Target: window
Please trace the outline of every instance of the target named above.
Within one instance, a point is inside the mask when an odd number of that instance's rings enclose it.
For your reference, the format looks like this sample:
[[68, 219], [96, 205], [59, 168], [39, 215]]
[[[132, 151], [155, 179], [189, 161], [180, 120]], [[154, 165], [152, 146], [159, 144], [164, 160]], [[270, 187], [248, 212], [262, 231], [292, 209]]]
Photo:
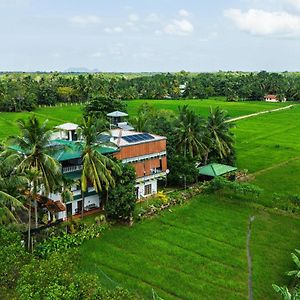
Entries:
[[144, 190], [144, 194], [147, 195], [151, 194], [152, 192], [152, 185], [150, 184], [146, 185], [145, 184]]

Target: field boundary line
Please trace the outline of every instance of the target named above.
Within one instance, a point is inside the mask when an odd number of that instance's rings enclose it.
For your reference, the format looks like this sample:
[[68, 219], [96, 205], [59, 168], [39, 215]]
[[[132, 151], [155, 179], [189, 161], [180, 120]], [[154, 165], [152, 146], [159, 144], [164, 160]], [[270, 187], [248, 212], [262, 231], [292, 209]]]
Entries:
[[130, 277], [141, 282], [145, 285], [149, 286], [151, 288], [155, 287], [154, 288], [174, 297], [177, 299], [183, 299], [172, 291], [171, 291], [167, 288], [161, 287], [154, 284], [149, 281], [134, 275], [126, 271], [124, 271], [115, 267], [113, 267], [102, 262], [99, 262], [99, 266], [100, 265], [105, 268], [110, 269], [120, 274], [122, 274], [128, 277]]
[[[238, 289], [236, 289], [231, 286], [227, 286], [219, 282], [216, 281], [220, 280], [217, 278], [215, 283], [212, 279], [207, 279], [198, 274], [198, 277], [194, 277], [194, 281], [195, 280], [199, 282], [205, 282], [205, 283], [215, 287], [218, 286], [222, 289], [224, 290], [228, 290], [228, 289], [233, 292], [240, 294], [241, 296], [243, 295], [243, 291], [237, 288]], [[177, 273], [182, 274], [188, 277], [193, 277], [193, 275], [183, 270], [176, 268], [173, 267], [165, 263], [164, 263], [160, 265], [172, 271]], [[140, 257], [138, 252], [127, 251], [125, 250], [126, 253], [131, 256], [135, 258], [136, 257]], [[109, 245], [113, 248], [124, 251], [124, 249], [117, 245], [113, 243], [109, 243]], [[150, 262], [157, 263], [155, 262], [157, 261], [148, 259], [148, 262]], [[211, 275], [212, 277], [216, 274], [214, 274], [210, 272], [205, 272]]]
[[274, 112], [279, 111], [290, 109], [295, 106], [293, 105], [289, 105], [280, 108], [268, 110], [250, 114], [237, 117], [229, 119], [224, 122], [229, 123], [237, 121], [248, 118], [254, 117], [260, 115]]
[[296, 156], [298, 157], [294, 157], [288, 160], [282, 162], [275, 165], [273, 165], [264, 169], [262, 169], [253, 173], [251, 173], [249, 174], [250, 178], [253, 177], [254, 177], [263, 173], [266, 172], [270, 171], [277, 168], [285, 165], [290, 163], [291, 162], [295, 161], [300, 159], [300, 156]]
[[181, 227], [171, 223], [163, 221], [159, 221], [163, 224], [172, 227], [174, 227], [183, 231], [189, 232], [191, 234], [200, 236], [198, 235], [200, 235], [206, 239], [211, 241], [217, 243], [224, 245], [226, 245], [233, 248], [243, 250], [244, 248], [245, 247], [238, 246], [228, 243], [228, 242], [216, 239], [209, 236], [200, 232], [197, 232], [190, 229], [184, 228], [186, 227]]

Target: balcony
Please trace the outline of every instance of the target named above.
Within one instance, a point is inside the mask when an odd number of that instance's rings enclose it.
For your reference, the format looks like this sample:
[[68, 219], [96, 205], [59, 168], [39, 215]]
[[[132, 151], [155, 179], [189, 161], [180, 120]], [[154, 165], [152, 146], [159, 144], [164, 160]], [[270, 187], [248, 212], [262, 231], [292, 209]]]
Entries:
[[77, 165], [73, 166], [70, 166], [64, 167], [63, 166], [62, 171], [64, 174], [73, 172], [80, 171], [83, 169], [83, 165]]

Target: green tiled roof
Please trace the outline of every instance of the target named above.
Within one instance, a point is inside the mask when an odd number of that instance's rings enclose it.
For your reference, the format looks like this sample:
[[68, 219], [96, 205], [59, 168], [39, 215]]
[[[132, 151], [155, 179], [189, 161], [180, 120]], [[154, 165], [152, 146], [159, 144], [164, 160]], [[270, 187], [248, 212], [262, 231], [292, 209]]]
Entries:
[[198, 168], [199, 172], [200, 175], [204, 175], [213, 177], [220, 176], [227, 173], [237, 170], [237, 168], [235, 167], [230, 166], [221, 164], [213, 163]]
[[[54, 158], [59, 161], [63, 161], [80, 158], [81, 156], [81, 147], [80, 142], [76, 142], [64, 140], [52, 140], [50, 145], [52, 148], [50, 155]], [[110, 146], [98, 144], [100, 145], [97, 147], [97, 151], [102, 154], [109, 154], [114, 153], [118, 151], [118, 148], [115, 146]], [[16, 146], [10, 146], [11, 149], [24, 153], [24, 152], [20, 147]]]

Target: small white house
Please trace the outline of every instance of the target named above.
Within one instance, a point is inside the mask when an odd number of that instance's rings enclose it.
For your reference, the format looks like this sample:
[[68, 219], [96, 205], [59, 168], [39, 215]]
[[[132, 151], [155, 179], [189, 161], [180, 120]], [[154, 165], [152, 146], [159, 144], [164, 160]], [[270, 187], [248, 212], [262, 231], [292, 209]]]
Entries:
[[279, 101], [283, 102], [286, 102], [286, 98], [284, 96], [284, 98], [280, 100], [278, 96], [277, 95], [269, 94], [270, 95], [266, 95], [264, 98], [266, 102], [281, 102]]

